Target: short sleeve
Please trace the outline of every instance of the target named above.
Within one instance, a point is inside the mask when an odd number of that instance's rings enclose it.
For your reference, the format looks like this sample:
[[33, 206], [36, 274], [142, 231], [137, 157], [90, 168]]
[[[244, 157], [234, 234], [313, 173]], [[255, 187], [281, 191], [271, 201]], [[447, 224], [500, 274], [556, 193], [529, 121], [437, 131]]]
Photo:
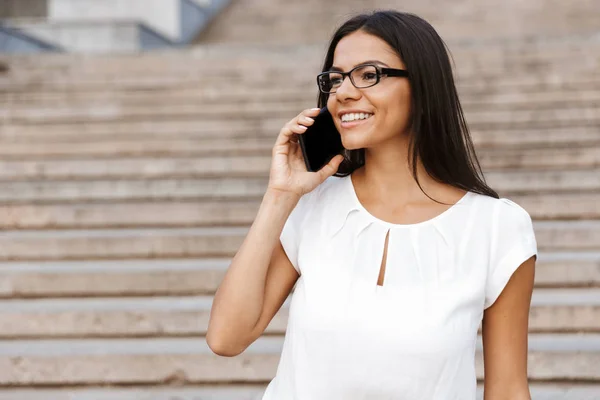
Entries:
[[520, 206], [508, 199], [500, 198], [494, 210], [494, 215], [492, 221], [492, 241], [490, 257], [490, 261], [486, 283], [484, 308], [488, 308], [494, 303], [501, 293], [515, 271], [524, 261], [537, 254], [537, 245], [532, 220], [528, 212]]
[[303, 223], [307, 216], [309, 209], [309, 204], [313, 191], [303, 195], [298, 202], [290, 214], [282, 230], [280, 237], [280, 241], [286, 254], [293, 266], [300, 275], [301, 273], [300, 265], [298, 261], [298, 257], [302, 235], [301, 236]]

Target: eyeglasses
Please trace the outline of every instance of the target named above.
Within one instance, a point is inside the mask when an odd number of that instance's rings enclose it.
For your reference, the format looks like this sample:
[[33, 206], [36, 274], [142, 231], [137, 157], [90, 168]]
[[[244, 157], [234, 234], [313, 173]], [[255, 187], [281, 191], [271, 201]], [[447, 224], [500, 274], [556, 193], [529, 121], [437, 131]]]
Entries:
[[325, 94], [330, 94], [335, 93], [342, 84], [346, 76], [349, 76], [352, 84], [357, 88], [367, 88], [375, 85], [380, 82], [381, 76], [385, 76], [408, 77], [408, 71], [403, 69], [385, 68], [372, 64], [366, 64], [357, 66], [348, 72], [332, 71], [328, 71], [321, 73], [317, 76], [317, 83], [320, 91]]

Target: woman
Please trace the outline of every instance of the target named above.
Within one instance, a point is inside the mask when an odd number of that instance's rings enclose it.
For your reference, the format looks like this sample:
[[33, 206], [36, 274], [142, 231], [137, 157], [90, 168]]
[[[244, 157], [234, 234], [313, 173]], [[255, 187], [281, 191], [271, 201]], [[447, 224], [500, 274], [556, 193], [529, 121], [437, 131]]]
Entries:
[[255, 220], [215, 296], [206, 340], [215, 353], [230, 357], [241, 353], [263, 332], [294, 286], [284, 346], [276, 376], [266, 389], [263, 400], [442, 399], [472, 400], [476, 395], [475, 353], [478, 327], [482, 321], [486, 400], [530, 399], [527, 378], [527, 330], [537, 248], [530, 215], [516, 203], [500, 197], [484, 183], [456, 92], [445, 44], [429, 24], [417, 16], [393, 11], [380, 11], [351, 18], [334, 33], [319, 80], [319, 107], [327, 106], [340, 133], [345, 150], [317, 172], [307, 172], [296, 139], [312, 124], [319, 108], [303, 111], [282, 128], [274, 146], [269, 185]]

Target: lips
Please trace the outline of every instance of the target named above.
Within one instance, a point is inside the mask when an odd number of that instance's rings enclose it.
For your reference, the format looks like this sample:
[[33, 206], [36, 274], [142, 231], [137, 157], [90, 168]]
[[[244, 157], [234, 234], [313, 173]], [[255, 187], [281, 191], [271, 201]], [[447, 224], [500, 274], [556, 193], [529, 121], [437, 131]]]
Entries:
[[364, 120], [371, 118], [373, 114], [363, 113], [347, 113], [342, 115], [341, 120], [343, 122], [350, 122]]
[[370, 117], [366, 119], [360, 119], [352, 121], [341, 121], [341, 128], [345, 130], [360, 126], [365, 124], [369, 124], [372, 117]]
[[372, 114], [374, 113], [365, 110], [357, 109], [349, 109], [347, 110], [343, 110], [339, 111], [337, 115], [340, 119], [341, 121], [342, 116], [346, 114], [362, 114], [360, 113], [367, 114]]

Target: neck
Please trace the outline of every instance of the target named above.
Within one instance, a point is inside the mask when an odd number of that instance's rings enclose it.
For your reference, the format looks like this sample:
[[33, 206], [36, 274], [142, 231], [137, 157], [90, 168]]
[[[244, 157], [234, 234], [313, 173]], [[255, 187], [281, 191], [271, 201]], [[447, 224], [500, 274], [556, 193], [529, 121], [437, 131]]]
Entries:
[[[376, 148], [365, 148], [365, 165], [353, 173], [355, 182], [360, 184], [367, 196], [382, 199], [393, 199], [394, 203], [406, 204], [416, 202], [431, 201], [423, 192], [413, 177], [410, 163], [407, 143], [400, 145], [396, 143], [392, 145], [388, 143]], [[417, 157], [417, 176], [422, 189], [430, 196], [436, 198], [436, 193], [444, 186], [429, 176]]]

